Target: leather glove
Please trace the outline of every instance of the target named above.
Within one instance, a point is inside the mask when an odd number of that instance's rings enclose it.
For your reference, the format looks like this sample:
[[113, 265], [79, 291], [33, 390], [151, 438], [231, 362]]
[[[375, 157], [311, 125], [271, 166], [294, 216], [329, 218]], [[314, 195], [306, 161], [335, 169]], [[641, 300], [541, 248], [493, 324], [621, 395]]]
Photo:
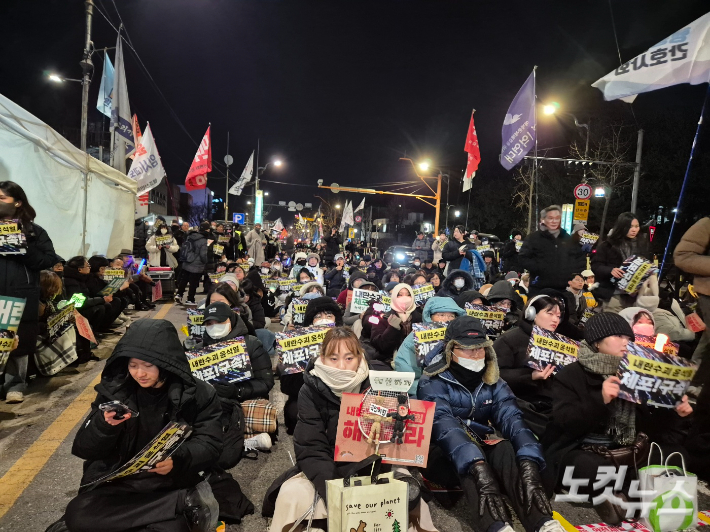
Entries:
[[518, 487], [520, 497], [527, 514], [530, 514], [533, 504], [542, 513], [546, 515], [552, 515], [553, 510], [543, 488], [538, 466], [536, 462], [529, 460], [522, 460], [519, 464], [520, 484]]
[[396, 329], [400, 329], [400, 324], [401, 326], [402, 321], [399, 317], [394, 314], [391, 314], [388, 318], [388, 322], [392, 327]]
[[479, 513], [482, 517], [484, 512], [487, 507], [492, 518], [496, 521], [506, 522], [510, 523], [512, 520], [508, 512], [507, 506], [501, 494], [499, 486], [492, 469], [486, 462], [481, 461], [474, 464], [471, 468], [470, 472], [476, 483], [479, 495]]

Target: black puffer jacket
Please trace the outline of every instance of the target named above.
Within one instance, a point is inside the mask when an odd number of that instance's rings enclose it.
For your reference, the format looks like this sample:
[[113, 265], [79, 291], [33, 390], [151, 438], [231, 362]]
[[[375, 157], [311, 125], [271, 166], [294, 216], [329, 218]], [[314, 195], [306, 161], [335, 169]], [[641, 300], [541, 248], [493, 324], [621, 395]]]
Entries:
[[473, 254], [468, 252], [468, 251], [476, 249], [476, 245], [468, 240], [461, 242], [452, 239], [447, 242], [442, 250], [442, 258], [448, 262], [448, 275], [460, 267], [464, 255], [460, 255], [459, 248], [465, 245], [466, 252], [465, 257], [472, 261], [474, 260]]
[[201, 273], [205, 271], [205, 268], [210, 261], [208, 249], [208, 236], [212, 236], [208, 233], [192, 232], [188, 234], [182, 249], [192, 246], [193, 252], [186, 254], [191, 255], [192, 260], [187, 260], [187, 257], [181, 254], [181, 258], [183, 261], [182, 266], [185, 271], [192, 273]]
[[[352, 464], [334, 461], [335, 447], [340, 408], [340, 400], [321, 379], [310, 374], [316, 360], [311, 359], [303, 375], [304, 382], [298, 397], [298, 419], [293, 438], [294, 448], [298, 467], [314, 485], [320, 496], [325, 500], [326, 496], [325, 481], [343, 477], [343, 470], [351, 468]], [[361, 386], [361, 391], [367, 390], [370, 381], [366, 379]]]
[[323, 237], [323, 240], [326, 244], [325, 250], [323, 255], [323, 259], [326, 263], [333, 262], [335, 255], [339, 253], [340, 249], [340, 245], [342, 241], [340, 236], [336, 231], [336, 235], [328, 236]]
[[223, 338], [217, 339], [211, 338], [205, 329], [202, 341], [196, 345], [197, 349], [217, 343], [231, 340], [238, 337], [244, 337], [252, 369], [252, 378], [244, 381], [226, 384], [213, 384], [221, 397], [232, 398], [239, 401], [261, 398], [268, 399], [270, 390], [274, 385], [274, 379], [270, 357], [257, 337], [249, 335], [247, 327], [235, 313], [231, 320], [232, 328], [229, 334]]
[[265, 312], [264, 308], [262, 304], [262, 298], [256, 294], [254, 294], [249, 297], [247, 304], [251, 312], [251, 319], [254, 329], [262, 329], [266, 327], [266, 319]]
[[526, 238], [519, 253], [519, 263], [530, 272], [530, 287], [535, 293], [544, 288], [551, 288], [562, 291], [566, 290], [568, 280], [571, 274], [584, 270], [586, 263], [585, 255], [578, 243], [564, 230], [560, 229], [559, 237], [555, 238], [550, 232], [537, 230]]
[[[450, 270], [450, 272], [444, 280], [440, 289], [436, 294], [437, 297], [449, 297], [456, 298], [464, 292], [469, 291], [474, 289], [474, 281], [472, 275], [463, 270]], [[464, 286], [459, 289], [454, 286], [454, 280], [462, 276], [464, 280]]]
[[519, 252], [516, 248], [516, 240], [511, 240], [506, 242], [501, 251], [501, 257], [503, 261], [502, 267], [502, 271], [506, 273], [513, 271], [518, 273], [522, 273], [523, 269], [520, 264], [519, 257]]
[[144, 476], [145, 480], [156, 489], [177, 488], [193, 486], [200, 481], [199, 472], [208, 470], [216, 464], [222, 448], [221, 406], [214, 387], [193, 377], [174, 326], [166, 320], [141, 319], [135, 322], [117, 344], [102, 373], [101, 382], [96, 386], [97, 396], [91, 406], [91, 411], [80, 427], [72, 447], [72, 454], [85, 460], [82, 484], [88, 483], [116, 470], [141, 450], [136, 448], [139, 418], [132, 418], [116, 426], [108, 425], [98, 405], [117, 399], [136, 411], [138, 406], [136, 397], [138, 386], [127, 370], [129, 358], [135, 357], [155, 365], [170, 374], [167, 382], [168, 408], [164, 420], [187, 422], [194, 431], [172, 456], [174, 463], [173, 470], [163, 477], [152, 473], [140, 473], [132, 477]]
[[39, 279], [39, 272], [44, 269], [49, 269], [60, 260], [54, 251], [53, 244], [46, 231], [37, 224], [31, 224], [26, 228], [27, 246], [27, 252], [23, 255], [0, 255], [0, 296], [6, 296], [27, 299], [21, 322], [34, 322], [38, 321], [40, 292]]
[[93, 281], [92, 274], [83, 274], [73, 267], [65, 266], [64, 271], [64, 284], [67, 297], [70, 298], [75, 294], [81, 294], [87, 298], [83, 304], [78, 310], [89, 308], [97, 305], [104, 304], [105, 300], [100, 296], [94, 296], [90, 285]]

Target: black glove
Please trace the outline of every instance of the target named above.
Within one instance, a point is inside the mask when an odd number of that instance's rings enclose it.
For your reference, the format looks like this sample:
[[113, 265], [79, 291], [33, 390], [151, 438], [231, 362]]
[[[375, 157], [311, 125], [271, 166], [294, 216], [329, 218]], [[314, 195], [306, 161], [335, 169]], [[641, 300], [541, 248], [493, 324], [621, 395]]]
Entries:
[[546, 515], [552, 515], [553, 510], [543, 488], [538, 466], [536, 462], [529, 460], [522, 460], [519, 464], [520, 484], [518, 487], [520, 496], [527, 514], [530, 514], [533, 504], [542, 513]]
[[508, 512], [507, 506], [501, 494], [494, 472], [486, 462], [481, 461], [474, 464], [471, 468], [470, 472], [476, 483], [479, 495], [479, 513], [482, 517], [486, 506], [495, 521], [508, 522], [509, 524], [512, 520]]

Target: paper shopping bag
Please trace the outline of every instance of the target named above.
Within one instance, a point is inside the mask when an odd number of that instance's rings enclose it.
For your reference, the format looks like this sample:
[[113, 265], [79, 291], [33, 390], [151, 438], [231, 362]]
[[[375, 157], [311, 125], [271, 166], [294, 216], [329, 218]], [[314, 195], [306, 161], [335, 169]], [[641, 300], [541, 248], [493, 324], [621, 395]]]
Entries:
[[393, 478], [393, 472], [371, 477], [367, 476], [326, 481], [326, 490], [328, 514], [328, 532], [378, 531], [385, 532], [405, 532], [408, 528], [408, 483]]
[[[661, 462], [665, 465], [652, 465], [639, 469], [639, 482], [644, 510], [643, 523], [654, 532], [670, 532], [686, 529], [696, 525], [698, 517], [697, 476], [686, 471], [684, 461], [680, 453], [671, 453], [663, 463], [661, 455]], [[673, 455], [679, 455], [683, 461], [682, 467], [670, 466], [669, 461]], [[649, 454], [649, 464], [652, 459]]]

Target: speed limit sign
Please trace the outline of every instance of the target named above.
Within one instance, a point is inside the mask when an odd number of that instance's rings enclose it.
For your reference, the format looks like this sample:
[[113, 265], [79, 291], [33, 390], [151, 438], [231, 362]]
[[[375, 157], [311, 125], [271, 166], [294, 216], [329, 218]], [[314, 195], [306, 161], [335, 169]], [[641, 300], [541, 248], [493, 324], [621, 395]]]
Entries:
[[574, 191], [574, 195], [576, 199], [583, 200], [589, 199], [592, 195], [592, 187], [586, 184], [580, 184], [575, 187]]

